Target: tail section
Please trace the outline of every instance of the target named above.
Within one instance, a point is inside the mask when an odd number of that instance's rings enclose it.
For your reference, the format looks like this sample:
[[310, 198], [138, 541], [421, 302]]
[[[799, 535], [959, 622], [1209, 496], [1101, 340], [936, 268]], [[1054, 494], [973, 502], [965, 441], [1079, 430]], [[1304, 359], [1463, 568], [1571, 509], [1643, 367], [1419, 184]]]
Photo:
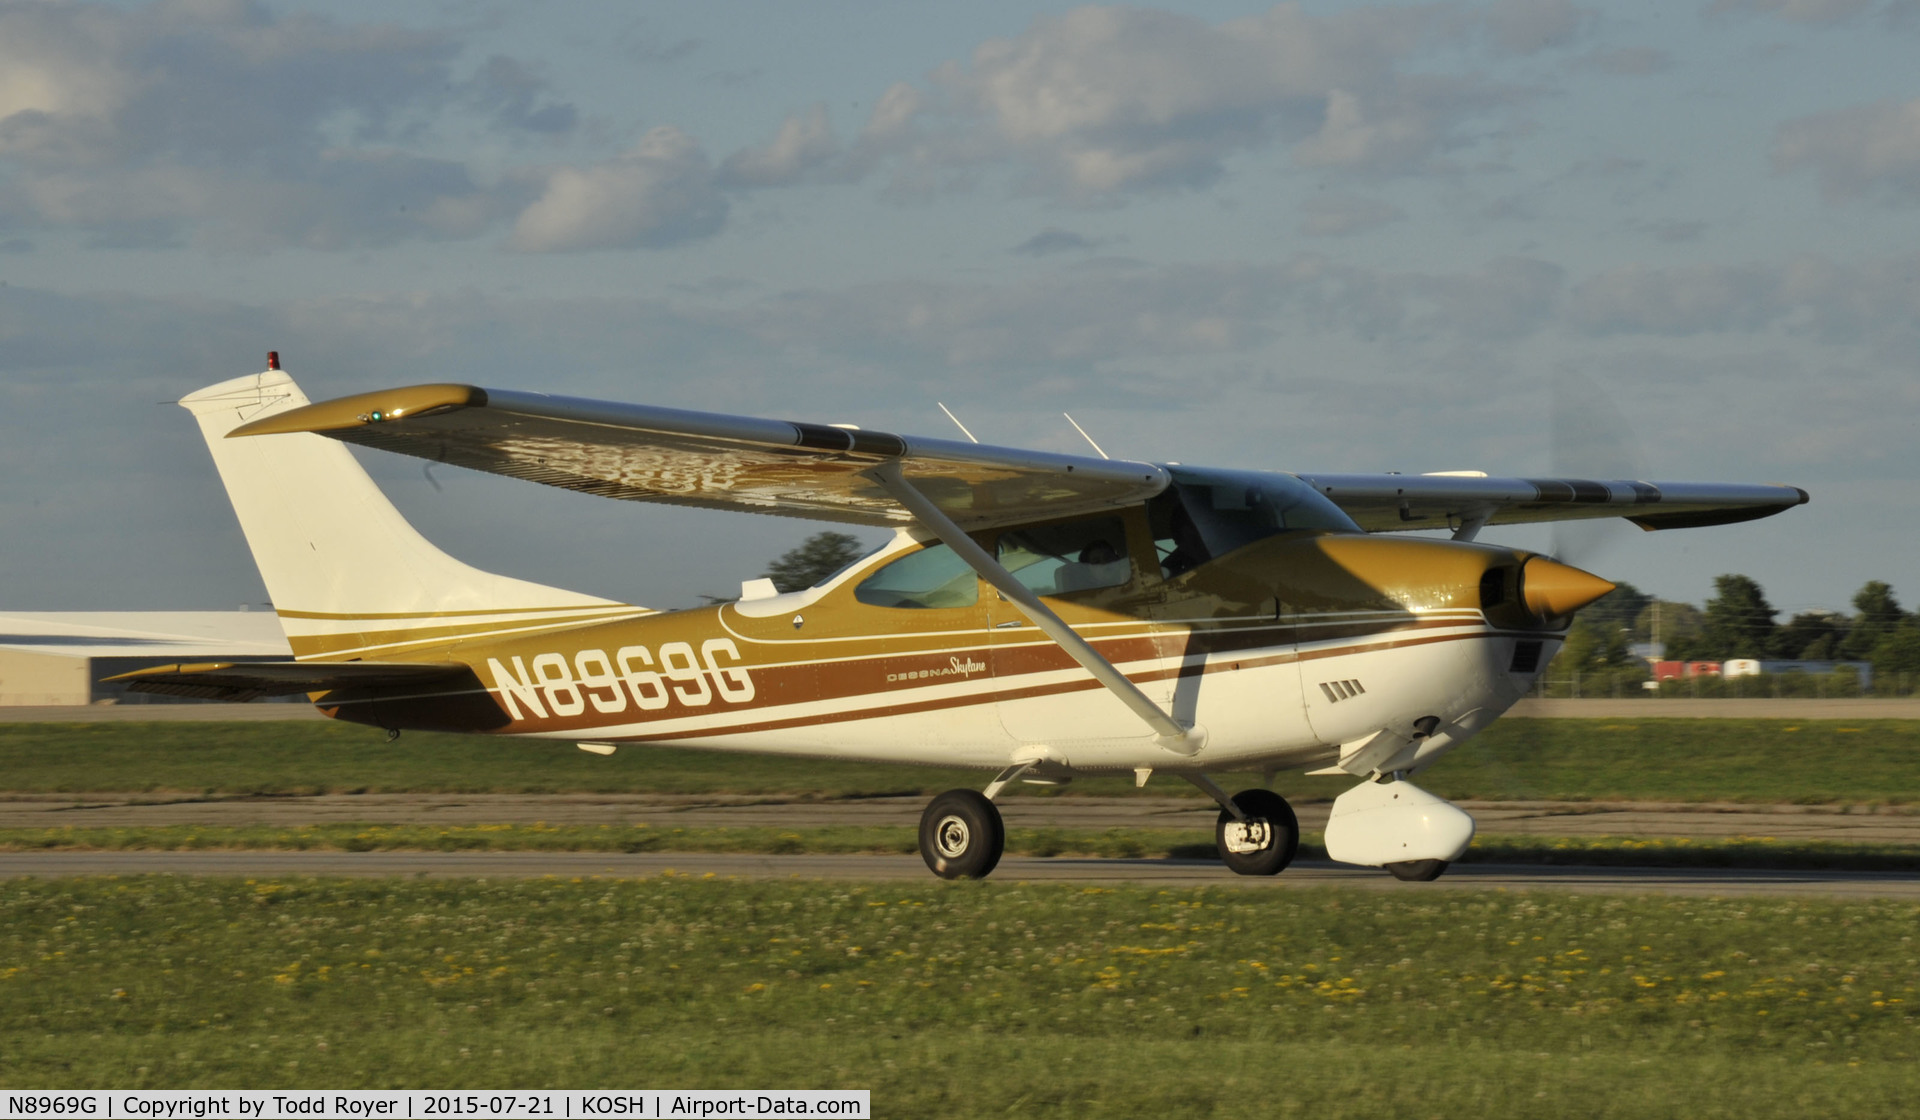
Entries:
[[297, 658], [401, 660], [424, 649], [479, 637], [603, 621], [647, 612], [637, 607], [478, 570], [446, 554], [421, 536], [398, 512], [341, 443], [310, 433], [225, 438], [239, 424], [310, 403], [291, 378], [275, 367], [201, 389], [180, 401], [199, 423], [253, 555]]

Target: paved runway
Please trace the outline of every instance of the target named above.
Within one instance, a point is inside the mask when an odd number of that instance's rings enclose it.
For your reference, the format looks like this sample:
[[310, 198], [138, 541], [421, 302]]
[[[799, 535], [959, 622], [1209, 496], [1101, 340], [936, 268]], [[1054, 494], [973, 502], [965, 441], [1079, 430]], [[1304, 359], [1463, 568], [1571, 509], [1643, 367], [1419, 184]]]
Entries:
[[[126, 793], [0, 794], [0, 828], [115, 827], [190, 825], [294, 827], [321, 824], [411, 824], [441, 826], [539, 822], [551, 825], [645, 824], [652, 827], [746, 827], [813, 828], [835, 825], [916, 826], [927, 799], [916, 796], [814, 801], [742, 797], [595, 794], [351, 794], [217, 797]], [[1631, 802], [1467, 802], [1462, 802], [1486, 834], [1721, 838], [1740, 836], [1777, 839], [1920, 844], [1920, 812], [1910, 807], [1859, 807]], [[1191, 829], [1200, 840], [1212, 831], [1217, 809], [1201, 797], [1038, 797], [1013, 794], [998, 802], [1009, 827], [1107, 830], [1117, 828]], [[1324, 828], [1329, 802], [1296, 804], [1303, 828]]]
[[[713, 853], [405, 852], [128, 851], [0, 853], [0, 878], [162, 874], [229, 876], [252, 878], [337, 877], [487, 878], [636, 878], [671, 874], [748, 879], [930, 882], [931, 876], [917, 855], [748, 855]], [[1460, 865], [1435, 883], [1402, 883], [1379, 871], [1306, 860], [1276, 878], [1243, 878], [1205, 861], [1007, 857], [988, 882], [999, 888], [1024, 882], [1092, 885], [1269, 890], [1314, 887], [1399, 891], [1411, 894], [1472, 890], [1545, 891], [1721, 897], [1883, 898], [1920, 901], [1920, 874]]]
[[[1508, 718], [1603, 718], [1920, 719], [1920, 698], [1798, 699], [1743, 699], [1637, 698], [1617, 699], [1524, 699], [1509, 711]], [[307, 719], [325, 719], [315, 707], [302, 702], [254, 702], [241, 704], [193, 703], [114, 704], [22, 707], [0, 707], [0, 722], [228, 721]]]

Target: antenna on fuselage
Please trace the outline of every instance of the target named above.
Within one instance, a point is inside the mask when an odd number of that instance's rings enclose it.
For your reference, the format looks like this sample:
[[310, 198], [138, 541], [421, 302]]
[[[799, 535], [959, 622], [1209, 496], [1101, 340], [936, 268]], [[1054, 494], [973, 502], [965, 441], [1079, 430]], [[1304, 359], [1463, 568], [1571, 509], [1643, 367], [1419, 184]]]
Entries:
[[961, 431], [972, 443], [979, 444], [978, 440], [944, 403], [935, 402], [941, 410]]
[[1110, 459], [1110, 457], [1077, 422], [1068, 414], [1063, 411], [1063, 415], [1075, 429], [1103, 459]]

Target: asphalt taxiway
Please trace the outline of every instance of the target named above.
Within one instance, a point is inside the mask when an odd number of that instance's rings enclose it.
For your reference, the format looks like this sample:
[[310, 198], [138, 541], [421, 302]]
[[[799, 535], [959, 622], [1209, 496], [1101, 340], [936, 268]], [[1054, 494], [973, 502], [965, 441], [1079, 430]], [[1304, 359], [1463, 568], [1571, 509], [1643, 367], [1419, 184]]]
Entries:
[[[210, 851], [57, 851], [0, 854], [0, 878], [145, 875], [152, 874], [254, 878], [468, 878], [472, 879], [706, 877], [754, 880], [926, 882], [932, 877], [918, 856], [906, 855], [765, 855], [710, 853], [458, 852]], [[1424, 893], [1497, 890], [1723, 897], [1780, 897], [1920, 901], [1920, 874], [1854, 872], [1458, 865], [1433, 883], [1402, 883], [1379, 871], [1304, 860], [1278, 877], [1238, 877], [1210, 861], [1007, 857], [984, 886], [1001, 888], [1022, 883], [1051, 883], [1090, 886], [1280, 890], [1315, 887]]]

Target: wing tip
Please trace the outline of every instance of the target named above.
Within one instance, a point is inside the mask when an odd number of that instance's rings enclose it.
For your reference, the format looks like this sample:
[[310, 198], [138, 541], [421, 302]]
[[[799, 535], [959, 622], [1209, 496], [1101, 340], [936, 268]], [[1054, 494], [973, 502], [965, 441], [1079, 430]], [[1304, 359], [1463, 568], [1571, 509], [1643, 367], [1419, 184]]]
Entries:
[[488, 402], [487, 391], [475, 386], [452, 383], [435, 383], [352, 395], [316, 403], [245, 423], [227, 433], [227, 438], [276, 434], [333, 432], [471, 407], [484, 407]]

